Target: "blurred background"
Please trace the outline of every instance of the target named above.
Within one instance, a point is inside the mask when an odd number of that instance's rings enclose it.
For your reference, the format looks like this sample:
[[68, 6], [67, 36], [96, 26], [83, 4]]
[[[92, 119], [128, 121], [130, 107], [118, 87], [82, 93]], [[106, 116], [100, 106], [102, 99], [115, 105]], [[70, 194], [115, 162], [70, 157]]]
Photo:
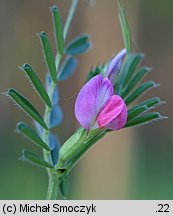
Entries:
[[[109, 134], [91, 149], [74, 169], [70, 176], [70, 192], [69, 199], [173, 199], [173, 105], [172, 86], [173, 74], [172, 70], [173, 66], [172, 58], [173, 54], [173, 0], [130, 0], [123, 0], [133, 37], [133, 45], [134, 51], [139, 51], [147, 54], [144, 61], [145, 66], [153, 67], [153, 72], [146, 78], [153, 79], [161, 86], [147, 94], [143, 98], [156, 95], [168, 103], [158, 108], [162, 115], [168, 116], [167, 120], [157, 122], [149, 125], [131, 129], [126, 129]], [[1, 73], [0, 86], [0, 92], [4, 92], [10, 87], [15, 88], [33, 102], [43, 114], [44, 108], [42, 103], [34, 92], [30, 84], [18, 67], [27, 62], [33, 66], [44, 82], [46, 70], [39, 41], [35, 32], [46, 31], [54, 47], [52, 22], [49, 7], [56, 3], [61, 11], [64, 23], [71, 1], [69, 0], [12, 0], [0, 0], [0, 69]], [[62, 143], [73, 133], [78, 126], [74, 116], [74, 104], [76, 96], [84, 81], [91, 66], [106, 61], [123, 47], [121, 31], [119, 23], [117, 6], [114, 0], [98, 0], [92, 1], [80, 0], [70, 31], [68, 39], [83, 32], [90, 33], [93, 46], [92, 50], [78, 58], [80, 63], [74, 76], [68, 80], [59, 84], [60, 94], [60, 103], [64, 112], [63, 124], [57, 130], [58, 137]], [[0, 99], [0, 138], [0, 199], [45, 199], [47, 184], [47, 176], [45, 170], [27, 164], [18, 160], [23, 149], [31, 149], [42, 153], [27, 140], [14, 132], [17, 121], [31, 122], [29, 118], [9, 101], [2, 93]]]

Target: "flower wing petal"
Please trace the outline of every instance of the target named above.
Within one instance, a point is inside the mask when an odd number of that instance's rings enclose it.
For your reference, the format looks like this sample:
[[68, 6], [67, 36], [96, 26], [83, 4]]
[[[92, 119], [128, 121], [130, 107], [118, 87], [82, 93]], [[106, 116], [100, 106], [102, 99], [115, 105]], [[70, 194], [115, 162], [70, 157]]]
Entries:
[[112, 122], [111, 122], [107, 125], [107, 129], [116, 130], [122, 129], [125, 125], [127, 121], [128, 112], [127, 107], [125, 104], [120, 114], [117, 118], [113, 119]]
[[103, 79], [101, 75], [97, 75], [87, 82], [83, 87], [79, 93], [75, 103], [75, 115], [78, 121], [84, 128], [89, 129], [92, 127], [98, 114], [100, 109], [110, 96], [113, 95], [113, 87], [111, 83], [107, 78]]
[[117, 95], [113, 95], [107, 100], [101, 109], [97, 117], [97, 122], [99, 127], [101, 128], [105, 127], [109, 129], [116, 130], [120, 129], [120, 128], [124, 127], [125, 124], [127, 119], [127, 108], [125, 104], [123, 99], [119, 96]]

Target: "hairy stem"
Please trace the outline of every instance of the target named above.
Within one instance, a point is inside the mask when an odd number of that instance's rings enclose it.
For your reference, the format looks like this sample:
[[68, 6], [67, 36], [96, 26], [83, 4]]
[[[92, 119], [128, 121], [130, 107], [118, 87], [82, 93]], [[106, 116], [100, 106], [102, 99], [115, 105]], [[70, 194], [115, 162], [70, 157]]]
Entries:
[[[56, 199], [57, 197], [58, 190], [59, 184], [58, 185], [59, 179], [59, 178], [58, 174], [55, 169], [51, 169], [47, 168], [47, 171], [49, 180], [47, 194], [47, 199]], [[50, 122], [51, 108], [47, 106], [45, 108], [44, 120], [46, 124], [48, 127], [49, 129]], [[48, 94], [52, 103], [53, 95], [53, 94], [57, 85], [57, 83], [55, 83], [52, 81], [50, 86], [49, 89]], [[43, 140], [49, 145], [49, 139], [50, 129], [46, 130], [44, 129], [42, 136]], [[61, 55], [57, 55], [55, 60], [56, 70], [58, 71], [62, 56]], [[44, 159], [49, 162], [50, 162], [50, 152], [43, 150]]]
[[[47, 199], [55, 199], [57, 198], [58, 186], [59, 177], [58, 174], [55, 169], [51, 169], [47, 168], [47, 171], [49, 180], [47, 194]], [[50, 122], [51, 108], [47, 106], [46, 107], [45, 109], [44, 120], [49, 129], [47, 130], [44, 130], [42, 136], [43, 140], [49, 145], [49, 140], [50, 128], [49, 128]], [[52, 81], [50, 86], [49, 89], [48, 94], [50, 98], [51, 102], [52, 102], [54, 92], [57, 85], [57, 83], [55, 83]], [[51, 157], [50, 152], [43, 150], [44, 159], [49, 162]], [[62, 55], [57, 55], [56, 62], [56, 67], [57, 71], [58, 71], [61, 60]]]
[[[56, 188], [55, 187], [55, 182], [56, 182], [55, 180], [54, 173], [52, 169], [47, 168], [47, 171], [49, 179], [49, 184], [47, 194], [47, 199], [56, 199], [56, 198], [55, 194], [52, 193], [53, 189], [52, 190], [51, 187], [52, 184], [52, 188]], [[46, 124], [48, 127], [49, 129], [50, 120], [51, 108], [50, 108], [47, 106], [46, 105], [45, 111], [44, 120]], [[49, 139], [50, 129], [46, 130], [45, 128], [42, 135], [43, 140], [49, 145]], [[52, 80], [51, 86], [50, 84], [49, 93], [48, 91], [51, 101], [52, 101], [53, 94], [56, 86], [56, 85]], [[50, 162], [50, 152], [49, 152], [45, 150], [43, 150], [44, 159], [49, 162]], [[57, 184], [58, 186], [58, 183]], [[57, 195], [57, 192], [56, 193]]]
[[[58, 173], [56, 167], [55, 169], [51, 169], [47, 168], [47, 171], [49, 180], [47, 194], [47, 199], [52, 199], [52, 200], [57, 198], [58, 191], [59, 187], [59, 179], [60, 177]], [[78, 0], [73, 0], [69, 12], [64, 29], [64, 41], [66, 39], [71, 22], [77, 6]], [[49, 127], [50, 121], [51, 108], [50, 108], [47, 106], [46, 105], [45, 111], [44, 120], [47, 126]], [[53, 94], [57, 84], [52, 81], [51, 85], [50, 85], [48, 94], [52, 102], [52, 100]], [[49, 145], [49, 139], [50, 129], [46, 130], [44, 129], [42, 136], [43, 140]], [[58, 52], [55, 59], [55, 63], [57, 72], [58, 74], [59, 67], [61, 60], [62, 57]], [[44, 150], [43, 152], [44, 158], [46, 161], [50, 162], [50, 152], [48, 152]]]

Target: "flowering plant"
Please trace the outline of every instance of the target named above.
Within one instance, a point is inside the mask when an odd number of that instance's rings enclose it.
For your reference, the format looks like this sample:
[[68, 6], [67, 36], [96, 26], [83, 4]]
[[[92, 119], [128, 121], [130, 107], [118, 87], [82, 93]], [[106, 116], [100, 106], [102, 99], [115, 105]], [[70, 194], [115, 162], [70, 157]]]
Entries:
[[66, 44], [66, 39], [77, 4], [79, 0], [72, 0], [71, 7], [64, 28], [63, 28], [60, 14], [56, 6], [51, 7], [51, 11], [53, 19], [56, 45], [58, 54], [54, 57], [50, 42], [45, 32], [38, 33], [42, 46], [46, 64], [49, 72], [46, 77], [46, 89], [41, 82], [37, 74], [29, 64], [25, 64], [21, 67], [22, 71], [26, 74], [37, 92], [45, 104], [45, 113], [43, 119], [32, 103], [14, 89], [9, 89], [7, 95], [34, 120], [37, 132], [26, 123], [20, 122], [17, 126], [17, 131], [19, 132], [43, 149], [43, 158], [30, 151], [24, 150], [21, 158], [26, 161], [29, 161], [46, 169], [48, 174], [49, 182], [48, 186], [47, 199], [56, 199], [58, 190], [60, 190], [63, 197], [66, 197], [68, 190], [68, 175], [74, 166], [89, 148], [105, 135], [110, 132], [127, 127], [142, 125], [150, 122], [154, 120], [165, 118], [157, 112], [150, 112], [150, 110], [161, 103], [160, 99], [156, 97], [148, 99], [130, 107], [129, 106], [144, 93], [148, 90], [157, 86], [153, 81], [148, 81], [140, 84], [142, 79], [151, 69], [147, 67], [139, 67], [145, 55], [139, 53], [133, 53], [131, 47], [131, 37], [123, 5], [118, 1], [119, 11], [119, 15], [124, 41], [125, 48], [104, 65], [91, 69], [86, 79], [85, 84], [80, 91], [77, 97], [74, 110], [76, 118], [81, 127], [61, 146], [55, 134], [52, 133], [52, 129], [60, 124], [63, 118], [61, 107], [59, 106], [58, 81], [68, 79], [76, 69], [77, 61], [76, 55], [86, 52], [90, 47], [89, 35], [83, 34], [75, 38], [68, 44]]

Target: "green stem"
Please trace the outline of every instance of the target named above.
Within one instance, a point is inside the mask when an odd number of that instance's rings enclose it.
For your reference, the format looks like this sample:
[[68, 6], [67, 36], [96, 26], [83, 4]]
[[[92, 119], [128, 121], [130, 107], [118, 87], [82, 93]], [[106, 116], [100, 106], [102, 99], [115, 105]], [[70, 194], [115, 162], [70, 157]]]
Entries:
[[[57, 171], [56, 169], [51, 169], [47, 168], [47, 170], [49, 181], [47, 193], [47, 199], [56, 199], [57, 197], [59, 186], [59, 180], [60, 176]], [[65, 40], [68, 33], [69, 28], [75, 11], [77, 6], [78, 0], [73, 0], [71, 6], [64, 29], [64, 40]], [[47, 126], [49, 126], [50, 122], [50, 118], [51, 110], [52, 109], [47, 106], [46, 105], [45, 111], [44, 120]], [[49, 139], [50, 129], [46, 130], [44, 129], [42, 136], [43, 140], [49, 145]], [[49, 88], [49, 92], [48, 93], [51, 100], [52, 101], [53, 94], [57, 84], [52, 81], [52, 82]], [[62, 56], [59, 54], [57, 54], [56, 56], [55, 63], [57, 72], [59, 69], [60, 64]], [[50, 162], [50, 152], [43, 150], [44, 159]]]
[[[54, 198], [54, 199], [56, 198], [52, 192], [51, 187], [52, 184], [52, 187], [55, 187], [55, 179], [53, 174], [52, 169], [47, 168], [47, 171], [49, 179], [49, 183], [47, 195], [48, 200], [50, 197], [51, 199]], [[50, 108], [47, 106], [46, 105], [45, 111], [44, 120], [47, 126], [49, 127], [50, 121], [51, 108]], [[49, 145], [49, 139], [50, 129], [46, 130], [44, 128], [43, 132], [42, 137], [45, 142]], [[52, 100], [53, 95], [56, 85], [52, 80], [52, 82], [49, 89], [49, 95], [52, 102]], [[43, 150], [44, 159], [49, 162], [50, 162], [50, 152], [49, 152], [45, 150]]]
[[89, 148], [106, 134], [106, 131], [104, 130], [99, 129], [93, 130], [88, 133], [87, 132], [84, 128], [79, 128], [63, 145], [60, 150], [59, 155], [59, 162], [56, 167], [58, 171], [59, 170], [62, 170], [68, 173], [74, 166], [83, 155], [87, 152]]
[[[47, 199], [56, 199], [57, 197], [57, 195], [59, 184], [58, 185], [59, 177], [57, 172], [55, 169], [51, 169], [47, 168], [47, 171], [49, 180], [47, 194]], [[50, 122], [51, 108], [47, 106], [46, 106], [45, 110], [44, 119], [45, 123], [49, 128]], [[52, 103], [53, 94], [57, 85], [58, 84], [52, 81], [50, 86], [48, 94]], [[43, 140], [49, 145], [49, 139], [50, 129], [46, 130], [44, 129], [42, 136]], [[56, 66], [56, 70], [58, 71], [62, 56], [58, 54], [55, 62]], [[44, 159], [49, 162], [51, 157], [49, 152], [45, 150], [43, 150]]]
[[58, 174], [54, 169], [54, 172], [50, 172], [49, 179], [47, 194], [47, 195], [46, 199], [49, 200], [56, 200], [57, 198], [57, 196], [59, 188], [59, 178]]
[[78, 0], [72, 0], [72, 2], [69, 12], [66, 22], [64, 28], [63, 32], [64, 36], [64, 42], [67, 36], [68, 32], [70, 26], [75, 12], [78, 2]]

